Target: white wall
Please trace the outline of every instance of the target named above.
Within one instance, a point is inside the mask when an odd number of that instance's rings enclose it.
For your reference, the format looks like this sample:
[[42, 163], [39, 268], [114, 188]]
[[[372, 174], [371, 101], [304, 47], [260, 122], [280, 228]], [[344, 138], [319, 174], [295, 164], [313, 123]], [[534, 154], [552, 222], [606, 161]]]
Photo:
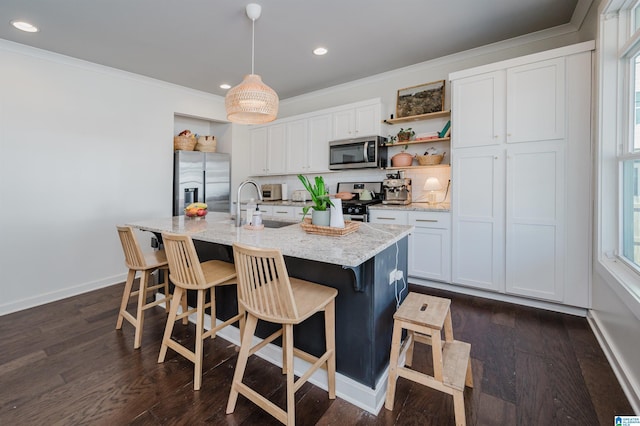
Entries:
[[0, 293], [0, 315], [114, 283], [123, 281], [125, 270], [122, 252], [115, 228], [115, 224], [171, 214], [173, 133], [174, 112], [215, 119], [225, 119], [224, 100], [220, 97], [179, 87], [6, 41], [0, 40], [0, 193]]

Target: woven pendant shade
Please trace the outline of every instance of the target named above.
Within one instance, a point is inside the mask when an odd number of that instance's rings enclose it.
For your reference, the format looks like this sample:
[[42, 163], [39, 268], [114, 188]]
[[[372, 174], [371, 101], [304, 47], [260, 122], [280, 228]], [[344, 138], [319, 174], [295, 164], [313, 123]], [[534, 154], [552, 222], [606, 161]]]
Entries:
[[227, 113], [227, 119], [232, 122], [242, 124], [260, 124], [270, 122], [277, 118], [279, 98], [275, 91], [261, 81], [261, 76], [254, 74], [250, 74], [245, 76], [242, 82], [229, 90], [225, 98], [225, 106]]

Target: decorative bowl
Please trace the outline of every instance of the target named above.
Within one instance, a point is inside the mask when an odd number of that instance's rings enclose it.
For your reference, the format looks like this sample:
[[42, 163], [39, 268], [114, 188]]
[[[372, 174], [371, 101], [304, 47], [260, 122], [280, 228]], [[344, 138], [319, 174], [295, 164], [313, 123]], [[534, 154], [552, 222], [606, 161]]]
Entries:
[[411, 165], [413, 161], [413, 157], [410, 153], [402, 152], [395, 155], [391, 158], [391, 162], [393, 167], [406, 167], [411, 166]]

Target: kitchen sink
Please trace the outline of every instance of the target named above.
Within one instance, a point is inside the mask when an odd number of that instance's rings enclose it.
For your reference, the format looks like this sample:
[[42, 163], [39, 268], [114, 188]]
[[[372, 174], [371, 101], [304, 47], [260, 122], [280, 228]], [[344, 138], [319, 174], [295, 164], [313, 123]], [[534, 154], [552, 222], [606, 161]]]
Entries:
[[295, 223], [293, 222], [282, 221], [268, 220], [263, 220], [262, 224], [266, 227], [264, 228], [279, 228], [287, 226], [292, 225]]

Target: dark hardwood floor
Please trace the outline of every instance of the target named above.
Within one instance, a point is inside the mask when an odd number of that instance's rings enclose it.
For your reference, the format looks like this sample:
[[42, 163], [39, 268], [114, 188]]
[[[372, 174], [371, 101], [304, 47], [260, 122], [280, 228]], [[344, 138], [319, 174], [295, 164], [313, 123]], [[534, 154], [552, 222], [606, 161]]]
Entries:
[[[164, 309], [157, 307], [146, 313], [142, 349], [133, 350], [133, 329], [127, 322], [119, 332], [114, 329], [123, 285], [117, 285], [39, 307], [0, 317], [0, 425], [114, 425], [199, 424], [228, 425], [277, 425], [277, 421], [240, 396], [235, 413], [226, 416], [225, 409], [237, 354], [235, 346], [219, 337], [206, 343], [202, 391], [193, 391], [193, 365], [170, 349], [164, 364], [156, 364], [165, 320]], [[412, 286], [411, 290], [451, 298], [454, 333], [457, 339], [471, 343], [474, 388], [465, 390], [467, 425], [612, 425], [614, 415], [633, 415], [632, 410], [585, 319], [561, 314]], [[398, 383], [394, 411], [382, 409], [377, 417], [340, 399], [329, 401], [326, 392], [308, 383], [297, 392], [297, 425], [454, 425], [452, 397], [400, 379]], [[245, 381], [284, 406], [285, 399], [284, 382], [280, 369], [254, 356], [250, 360]], [[430, 353], [423, 345], [417, 345], [413, 368], [429, 371]], [[193, 341], [193, 325], [177, 325], [174, 338]]]

